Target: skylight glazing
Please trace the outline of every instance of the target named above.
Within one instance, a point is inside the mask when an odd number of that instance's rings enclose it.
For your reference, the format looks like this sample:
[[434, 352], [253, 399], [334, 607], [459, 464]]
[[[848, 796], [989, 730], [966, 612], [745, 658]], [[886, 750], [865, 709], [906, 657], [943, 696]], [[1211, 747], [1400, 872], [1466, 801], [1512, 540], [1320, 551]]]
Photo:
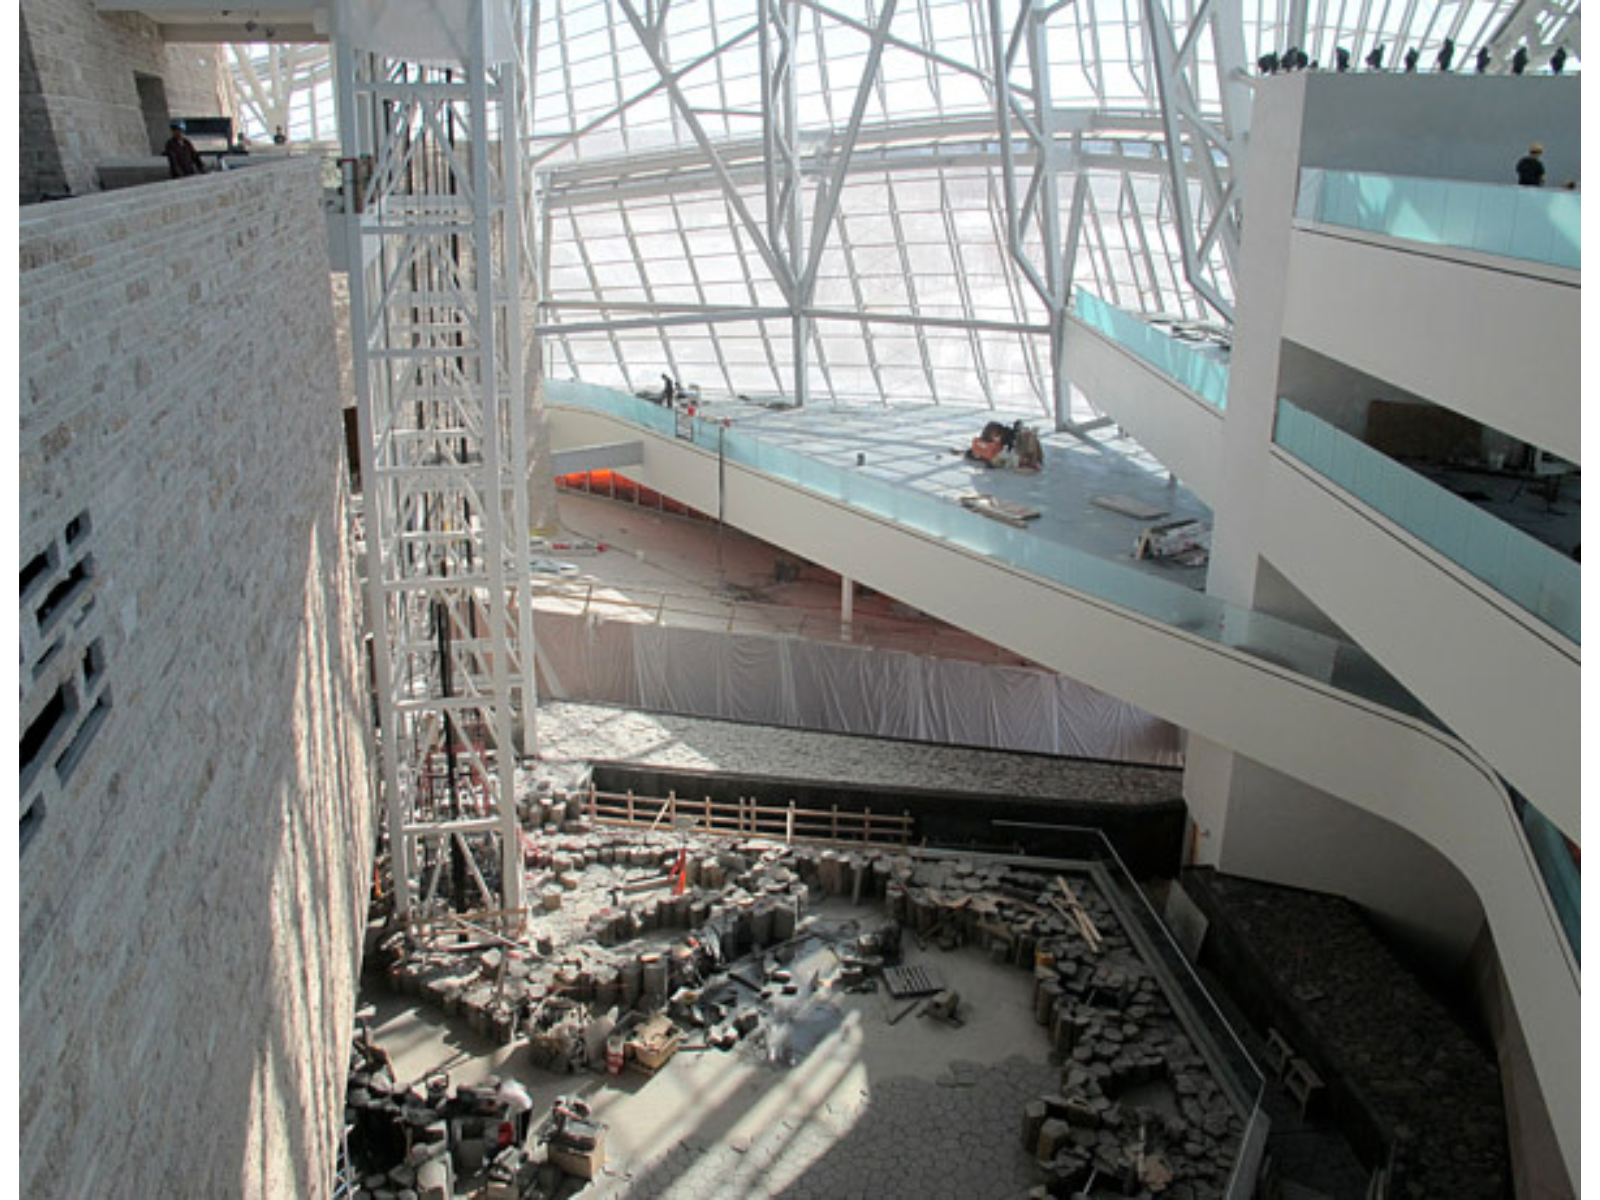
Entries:
[[[1186, 175], [1169, 168], [1150, 13], [1192, 54], [1182, 78], [1194, 115], [1216, 125], [1220, 147], [1248, 97], [1238, 81], [1260, 55], [1299, 43], [1309, 57], [1330, 68], [1341, 46], [1356, 65], [1379, 43], [1390, 67], [1413, 45], [1428, 70], [1445, 38], [1455, 41], [1455, 70], [1471, 70], [1474, 51], [1495, 37], [1500, 71], [1513, 37], [1547, 41], [1576, 19], [1576, 0], [1532, 5], [1511, 0], [1303, 0], [1247, 0], [1233, 8], [1190, 0], [1086, 0], [1033, 6], [1050, 15], [1031, 34], [1021, 0], [1003, 0], [997, 20], [1013, 100], [1011, 130], [1023, 224], [1011, 242], [996, 112], [995, 23], [982, 0], [830, 0], [523, 0], [531, 81], [526, 156], [542, 210], [540, 324], [548, 372], [633, 389], [656, 386], [662, 373], [715, 392], [787, 396], [796, 386], [795, 337], [804, 341], [810, 396], [822, 401], [986, 404], [997, 409], [1054, 414], [1050, 328], [1075, 286], [1131, 311], [1211, 319], [1231, 306], [1232, 284], [1224, 237], [1208, 244], [1191, 279], [1182, 262], [1216, 218], [1230, 167], [1220, 152], [1214, 180], [1197, 173], [1190, 140]], [[286, 112], [292, 136], [327, 136], [325, 80], [298, 50], [286, 65], [258, 48], [234, 63], [254, 122]], [[1041, 233], [1050, 219], [1063, 242], [1064, 287], [1054, 280]], [[1034, 174], [1045, 126], [1054, 128], [1054, 180]], [[305, 98], [282, 101], [268, 79]]]

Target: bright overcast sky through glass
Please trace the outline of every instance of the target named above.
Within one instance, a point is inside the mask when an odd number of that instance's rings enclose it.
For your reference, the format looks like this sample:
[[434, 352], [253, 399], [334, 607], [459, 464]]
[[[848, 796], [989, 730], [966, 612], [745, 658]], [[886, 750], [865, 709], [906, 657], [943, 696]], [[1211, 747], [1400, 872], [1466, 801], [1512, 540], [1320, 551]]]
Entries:
[[[814, 401], [979, 404], [1010, 411], [1050, 412], [1048, 305], [1010, 247], [996, 110], [990, 5], [974, 0], [899, 0], [885, 28], [886, 0], [547, 0], [525, 7], [533, 65], [528, 155], [543, 207], [545, 270], [540, 315], [548, 374], [628, 388], [651, 386], [665, 372], [714, 394], [783, 395], [793, 386], [793, 285], [773, 265], [786, 255], [804, 284], [810, 389]], [[1233, 284], [1222, 238], [1207, 246], [1195, 282], [1186, 277], [1144, 0], [1079, 0], [1036, 7], [1058, 151], [1055, 188], [1071, 283], [1127, 310], [1224, 325]], [[1512, 0], [1307, 0], [1302, 50], [1326, 68], [1342, 46], [1358, 68], [1376, 45], [1392, 66], [1413, 46], [1429, 68], [1446, 36], [1455, 42], [1455, 70], [1471, 70], [1473, 54], [1525, 12]], [[1192, 39], [1191, 97], [1200, 116], [1216, 126], [1214, 150], [1213, 190], [1191, 169], [1182, 198], [1196, 229], [1214, 220], [1230, 166], [1223, 148], [1234, 113], [1218, 58], [1250, 70], [1260, 54], [1287, 49], [1292, 12], [1287, 0], [1218, 5], [1198, 31], [1193, 0], [1150, 1], [1179, 46]], [[294, 141], [333, 139], [335, 127], [325, 47], [234, 46], [232, 59], [247, 128], [259, 137], [284, 123]], [[1027, 188], [1034, 165], [1023, 127], [1038, 120], [1029, 34], [1012, 43], [1019, 3], [1003, 0], [998, 16], [1002, 43], [1012, 45], [1019, 189]], [[798, 224], [772, 207], [768, 112], [793, 120]], [[1020, 233], [1021, 258], [1044, 262], [1038, 222]], [[1535, 41], [1578, 6], [1541, 5]], [[775, 12], [783, 35], [769, 22], [764, 61], [761, 13]], [[878, 41], [879, 58], [869, 88], [860, 87]], [[848, 146], [848, 171], [827, 196]], [[819, 225], [824, 198], [837, 216]], [[859, 109], [859, 133], [851, 146], [847, 134]]]

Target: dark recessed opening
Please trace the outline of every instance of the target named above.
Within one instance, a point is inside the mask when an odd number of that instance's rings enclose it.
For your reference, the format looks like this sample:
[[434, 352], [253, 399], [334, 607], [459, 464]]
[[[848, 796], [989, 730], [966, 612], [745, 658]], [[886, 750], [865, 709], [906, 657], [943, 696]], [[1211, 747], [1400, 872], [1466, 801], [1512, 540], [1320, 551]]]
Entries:
[[73, 566], [71, 570], [46, 596], [35, 612], [41, 629], [46, 629], [92, 575], [93, 564], [92, 557], [88, 556]]
[[83, 511], [69, 521], [65, 527], [64, 536], [69, 546], [75, 545], [91, 531], [91, 524], [88, 512]]
[[62, 684], [23, 733], [20, 742], [19, 760], [24, 789], [35, 773], [39, 757], [78, 708], [75, 691], [70, 684]]
[[33, 585], [55, 565], [55, 548], [51, 546], [34, 557], [23, 566], [20, 575], [20, 594], [25, 597]]
[[108, 688], [98, 698], [65, 751], [56, 761], [56, 773], [61, 784], [66, 785], [89, 749], [91, 744], [103, 725], [111, 706], [111, 696]]
[[103, 645], [101, 639], [95, 639], [84, 652], [82, 663], [85, 681], [92, 682], [99, 677], [104, 668], [105, 661]]
[[45, 801], [41, 798], [36, 800], [21, 816], [19, 853], [26, 854], [30, 843], [41, 828], [45, 814]]

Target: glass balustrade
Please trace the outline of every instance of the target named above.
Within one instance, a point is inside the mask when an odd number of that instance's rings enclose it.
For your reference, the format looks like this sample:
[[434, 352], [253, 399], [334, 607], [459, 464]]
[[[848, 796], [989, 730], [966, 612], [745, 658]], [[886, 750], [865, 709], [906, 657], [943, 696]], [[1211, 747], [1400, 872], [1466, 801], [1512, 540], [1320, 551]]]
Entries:
[[1469, 250], [1577, 270], [1581, 270], [1581, 193], [1561, 188], [1536, 188], [1431, 178], [1306, 169], [1301, 174], [1296, 215], [1304, 220], [1381, 234], [1410, 241]]
[[1280, 399], [1273, 441], [1284, 450], [1392, 521], [1502, 595], [1574, 641], [1580, 642], [1580, 564], [1289, 402]]
[[1146, 320], [1111, 305], [1079, 288], [1075, 296], [1073, 311], [1078, 320], [1134, 354], [1217, 409], [1225, 410], [1229, 375], [1227, 363], [1166, 333]]
[[1565, 935], [1576, 957], [1581, 961], [1581, 872], [1570, 845], [1560, 830], [1522, 796], [1513, 790], [1512, 795], [1530, 847]]
[[[816, 494], [1114, 604], [1166, 626], [1239, 651], [1436, 724], [1435, 719], [1365, 652], [1353, 645], [1142, 572], [1134, 568], [974, 514], [947, 497], [921, 492], [848, 467], [814, 458], [712, 420], [696, 419], [690, 423], [689, 441], [760, 473], [787, 481]], [[645, 400], [595, 385], [551, 380], [545, 384], [549, 401], [592, 408], [673, 436], [675, 412]]]

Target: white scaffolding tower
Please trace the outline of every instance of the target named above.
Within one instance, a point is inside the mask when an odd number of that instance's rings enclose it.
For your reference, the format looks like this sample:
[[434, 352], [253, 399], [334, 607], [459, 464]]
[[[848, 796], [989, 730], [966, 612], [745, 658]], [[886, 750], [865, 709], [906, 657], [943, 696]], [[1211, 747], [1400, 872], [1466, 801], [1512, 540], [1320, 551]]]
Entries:
[[452, 906], [486, 911], [517, 928], [522, 906], [521, 846], [515, 799], [517, 745], [532, 753], [533, 688], [521, 282], [520, 67], [509, 7], [494, 0], [472, 0], [445, 16], [433, 5], [341, 0], [335, 33], [355, 385], [360, 429], [369, 607], [396, 910], [405, 917], [445, 902], [440, 882], [448, 880]]

